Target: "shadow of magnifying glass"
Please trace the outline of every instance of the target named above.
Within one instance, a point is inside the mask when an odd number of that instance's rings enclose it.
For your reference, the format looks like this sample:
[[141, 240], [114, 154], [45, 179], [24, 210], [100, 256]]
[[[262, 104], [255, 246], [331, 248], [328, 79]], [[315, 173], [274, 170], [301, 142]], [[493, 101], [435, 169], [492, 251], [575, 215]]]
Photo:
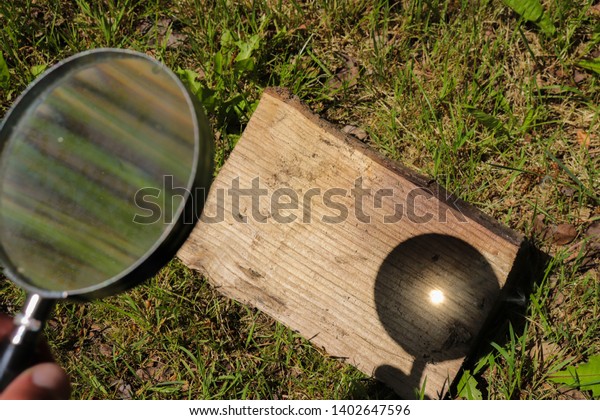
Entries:
[[173, 73], [159, 62], [143, 54], [126, 50], [100, 49], [78, 54], [56, 65], [30, 86], [11, 108], [0, 129], [0, 262], [8, 278], [28, 292], [23, 312], [16, 316], [13, 333], [0, 346], [0, 391], [30, 364], [38, 335], [56, 299], [87, 300], [111, 295], [129, 288], [152, 276], [173, 257], [198, 220], [204, 203], [204, 190], [209, 187], [213, 172], [213, 141], [208, 122], [200, 106]]
[[499, 294], [498, 280], [485, 257], [465, 241], [451, 236], [439, 234], [425, 234], [411, 238], [400, 244], [386, 257], [379, 270], [375, 284], [375, 301], [378, 315], [387, 333], [408, 353], [414, 358], [410, 372], [406, 374], [397, 367], [386, 365], [378, 367], [374, 373], [375, 377], [389, 384], [396, 384], [395, 391], [406, 398], [414, 398], [414, 390], [421, 388], [423, 373], [427, 364], [462, 358], [469, 354], [473, 343]]

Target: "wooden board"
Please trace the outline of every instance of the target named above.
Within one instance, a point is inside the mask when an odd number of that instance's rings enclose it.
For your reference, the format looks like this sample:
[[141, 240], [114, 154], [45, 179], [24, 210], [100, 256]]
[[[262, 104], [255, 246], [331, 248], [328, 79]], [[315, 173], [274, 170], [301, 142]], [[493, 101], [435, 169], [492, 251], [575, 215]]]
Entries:
[[395, 163], [385, 159], [360, 142], [323, 122], [283, 91], [266, 90], [243, 135], [214, 182], [201, 220], [178, 255], [185, 264], [204, 273], [223, 294], [262, 310], [297, 331], [333, 356], [339, 357], [390, 385], [402, 396], [412, 398], [426, 377], [426, 395], [436, 398], [448, 389], [511, 273], [522, 240], [521, 236], [503, 227], [471, 207], [448, 196], [442, 189]]

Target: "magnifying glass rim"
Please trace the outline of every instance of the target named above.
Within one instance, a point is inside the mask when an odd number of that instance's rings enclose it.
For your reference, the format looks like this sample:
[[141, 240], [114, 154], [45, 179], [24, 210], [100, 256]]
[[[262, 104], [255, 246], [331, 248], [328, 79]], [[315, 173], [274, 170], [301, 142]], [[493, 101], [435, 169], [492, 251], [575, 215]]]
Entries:
[[[200, 106], [181, 81], [168, 67], [159, 61], [143, 53], [131, 50], [112, 48], [100, 48], [81, 52], [62, 60], [45, 72], [27, 87], [11, 106], [0, 125], [0, 155], [11, 143], [11, 132], [40, 94], [55, 86], [78, 70], [84, 68], [91, 63], [106, 61], [115, 58], [136, 58], [145, 60], [158, 66], [177, 84], [187, 103], [193, 125], [194, 140], [193, 165], [187, 183], [183, 201], [174, 216], [172, 223], [164, 229], [160, 236], [145, 253], [131, 265], [116, 275], [95, 285], [73, 290], [57, 291], [44, 289], [34, 285], [17, 271], [0, 242], [0, 259], [5, 275], [17, 285], [32, 293], [36, 293], [48, 299], [73, 298], [95, 298], [110, 295], [129, 288], [143, 281], [154, 273], [174, 255], [161, 257], [155, 254], [174, 254], [188, 235], [198, 218], [201, 208], [203, 204], [203, 197], [196, 197], [196, 187], [208, 187], [208, 185], [196, 185], [200, 178], [199, 169], [200, 165], [201, 134], [211, 133], [208, 127], [208, 122]], [[192, 222], [184, 222], [183, 217], [187, 210], [192, 210]], [[157, 257], [157, 261], [151, 261], [151, 257]], [[207, 168], [212, 176], [212, 168]], [[206, 127], [199, 127], [202, 123]], [[169, 240], [176, 242], [169, 244]]]

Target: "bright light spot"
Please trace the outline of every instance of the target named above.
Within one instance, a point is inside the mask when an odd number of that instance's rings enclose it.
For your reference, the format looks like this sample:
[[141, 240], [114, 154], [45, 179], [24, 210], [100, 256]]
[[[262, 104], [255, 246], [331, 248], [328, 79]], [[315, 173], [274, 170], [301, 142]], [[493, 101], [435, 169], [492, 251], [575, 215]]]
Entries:
[[437, 305], [441, 304], [444, 300], [445, 299], [444, 294], [441, 290], [432, 290], [429, 294], [430, 299], [433, 304]]
[[62, 137], [58, 137], [57, 140], [60, 144], [61, 143], [64, 141], [64, 138]]

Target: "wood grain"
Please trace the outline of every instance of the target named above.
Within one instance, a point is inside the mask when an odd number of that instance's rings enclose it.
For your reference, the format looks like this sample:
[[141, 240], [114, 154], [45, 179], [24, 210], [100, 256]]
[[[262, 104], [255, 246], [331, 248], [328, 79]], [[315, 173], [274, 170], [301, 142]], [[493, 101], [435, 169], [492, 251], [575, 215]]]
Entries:
[[[435, 398], [447, 390], [505, 285], [522, 242], [521, 236], [503, 227], [467, 204], [453, 199], [434, 184], [380, 155], [319, 119], [283, 91], [267, 90], [243, 135], [212, 186], [202, 219], [178, 255], [187, 266], [200, 270], [225, 295], [254, 306], [296, 330], [332, 355], [339, 357], [390, 385], [401, 395], [411, 398], [426, 378], [426, 395]], [[249, 192], [254, 182], [254, 194]]]

